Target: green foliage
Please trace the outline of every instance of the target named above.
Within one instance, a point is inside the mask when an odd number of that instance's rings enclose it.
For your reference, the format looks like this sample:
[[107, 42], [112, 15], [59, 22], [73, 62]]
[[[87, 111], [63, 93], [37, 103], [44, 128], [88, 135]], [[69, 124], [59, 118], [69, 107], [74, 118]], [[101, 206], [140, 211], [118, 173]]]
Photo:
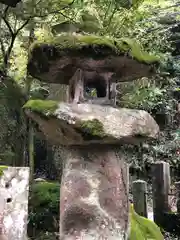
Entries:
[[[21, 148], [23, 148], [22, 140], [25, 132], [24, 127], [24, 117], [21, 115], [22, 109], [21, 109], [25, 101], [24, 97], [21, 92], [21, 90], [15, 82], [10, 78], [6, 77], [3, 81], [5, 82], [0, 82], [0, 103], [1, 101], [0, 108], [0, 160], [1, 164], [9, 165], [16, 164], [20, 164], [21, 159], [22, 155]], [[17, 139], [20, 139], [18, 144], [16, 138]]]
[[143, 109], [150, 112], [159, 105], [159, 108], [161, 108], [163, 104], [167, 104], [165, 96], [166, 92], [167, 92], [165, 88], [163, 88], [155, 82], [145, 78], [141, 81], [138, 81], [132, 84], [127, 84], [126, 88], [124, 85], [123, 94], [121, 101], [125, 107], [132, 108]]
[[40, 240], [57, 240], [57, 238], [58, 234], [53, 232], [52, 233], [50, 232], [46, 232], [48, 231], [44, 232], [42, 228], [42, 232], [41, 232], [34, 237], [36, 238], [30, 238], [29, 240], [35, 239]]
[[[179, 11], [179, 7], [173, 8], [167, 8], [173, 3], [170, 1], [145, 1], [139, 8], [134, 11], [130, 11], [121, 17], [121, 21], [123, 21], [123, 26], [117, 24], [118, 19], [121, 16], [116, 13], [110, 25], [109, 30], [113, 36], [122, 36], [122, 35], [139, 40], [146, 49], [156, 55], [161, 56], [162, 64], [159, 70], [160, 74], [150, 79], [140, 79], [134, 83], [124, 84], [124, 83], [119, 86], [119, 93], [118, 100], [119, 106], [146, 110], [156, 119], [161, 129], [161, 136], [158, 142], [153, 142], [155, 143], [139, 149], [139, 153], [135, 150], [136, 154], [132, 155], [131, 159], [134, 166], [141, 169], [157, 160], [165, 160], [170, 163], [172, 167], [178, 169], [180, 161], [179, 148], [180, 143], [176, 133], [178, 129], [177, 116], [177, 112], [176, 108], [177, 104], [177, 98], [174, 97], [174, 93], [179, 86], [179, 60], [171, 58], [172, 47], [169, 41], [169, 38], [171, 34], [167, 29], [168, 28], [167, 23], [161, 23], [163, 22], [158, 20], [169, 15], [172, 20], [171, 14]], [[176, 14], [173, 19], [179, 20]], [[178, 33], [175, 39], [178, 39]]]
[[145, 51], [143, 51], [141, 45], [137, 43], [138, 42], [132, 39], [124, 38], [120, 41], [122, 41], [122, 43], [120, 43], [121, 48], [122, 46], [122, 49], [126, 51], [130, 51], [131, 56], [138, 60], [139, 61], [149, 63], [159, 62], [159, 57], [151, 55]]
[[4, 170], [5, 170], [9, 167], [7, 166], [0, 165], [0, 176], [2, 176], [4, 172]]
[[9, 61], [10, 63], [9, 75], [21, 86], [25, 85], [24, 84], [24, 77], [26, 76], [27, 68], [27, 60], [28, 54], [27, 50], [21, 47], [19, 42], [17, 41], [14, 46], [13, 50], [13, 54], [10, 59]]
[[59, 183], [57, 183], [42, 181], [44, 182], [40, 182], [34, 183], [34, 185], [32, 187], [32, 196], [31, 201], [33, 198], [37, 200], [33, 202], [33, 206], [36, 207], [40, 207], [44, 205], [45, 204], [49, 205], [51, 207], [57, 204], [57, 200], [59, 196], [58, 193], [60, 188]]
[[158, 226], [152, 221], [137, 214], [134, 210], [133, 205], [131, 205], [130, 208], [130, 215], [131, 229], [130, 233], [129, 240], [163, 240], [164, 238]]
[[58, 231], [59, 225], [58, 226], [59, 214], [59, 209], [60, 187], [59, 183], [53, 182], [48, 182], [44, 181], [46, 182], [38, 182], [33, 184], [31, 189], [29, 203], [29, 235], [34, 235], [32, 234], [38, 235], [42, 231], [50, 232], [54, 232]]
[[33, 111], [41, 113], [45, 115], [52, 114], [50, 113], [54, 113], [55, 109], [56, 110], [58, 106], [58, 102], [51, 100], [30, 100], [22, 107], [25, 109], [29, 109]]
[[39, 81], [34, 81], [30, 90], [30, 99], [34, 100], [39, 99], [39, 100], [43, 100], [47, 97], [49, 93], [47, 84], [43, 84], [38, 82]]

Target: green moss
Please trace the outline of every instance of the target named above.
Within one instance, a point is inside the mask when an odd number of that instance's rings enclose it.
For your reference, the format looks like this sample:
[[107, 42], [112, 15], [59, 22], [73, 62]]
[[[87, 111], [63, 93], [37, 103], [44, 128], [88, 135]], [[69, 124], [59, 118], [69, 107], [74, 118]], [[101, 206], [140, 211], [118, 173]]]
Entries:
[[51, 114], [53, 114], [55, 110], [56, 110], [58, 106], [58, 102], [57, 101], [49, 100], [30, 100], [22, 107], [25, 109], [29, 109], [36, 112], [42, 113], [46, 115]]
[[[151, 55], [142, 49], [141, 45], [136, 42], [135, 40], [127, 38], [117, 39], [110, 38], [102, 36], [88, 35], [75, 35], [77, 36], [66, 34], [68, 35], [63, 35], [50, 39], [49, 39], [45, 42], [34, 42], [30, 49], [31, 52], [35, 49], [45, 44], [47, 45], [54, 46], [58, 49], [62, 51], [63, 50], [70, 50], [68, 51], [76, 50], [80, 50], [86, 48], [91, 48], [91, 52], [93, 52], [97, 54], [97, 48], [99, 48], [100, 52], [103, 53], [104, 51], [108, 54], [114, 54], [112, 53], [119, 55], [125, 54], [126, 52], [130, 52], [131, 56], [137, 60], [141, 62], [144, 62], [149, 64], [157, 62], [159, 62], [159, 58], [157, 56]], [[108, 49], [109, 51], [106, 50]]]
[[0, 168], [0, 177], [3, 175], [4, 171], [5, 170], [9, 167], [7, 166], [1, 165]]
[[157, 56], [153, 55], [151, 55], [147, 52], [143, 50], [142, 49], [141, 45], [136, 42], [135, 40], [127, 38], [123, 38], [123, 40], [122, 38], [120, 43], [119, 41], [120, 47], [120, 48], [124, 50], [125, 51], [130, 51], [132, 57], [133, 57], [137, 60], [141, 62], [144, 62], [150, 64], [154, 62], [158, 62], [159, 60], [159, 58]]
[[80, 124], [80, 129], [81, 131], [90, 135], [96, 136], [103, 137], [105, 136], [104, 129], [102, 124], [99, 120], [95, 119], [93, 120], [89, 120], [85, 121]]
[[62, 35], [51, 39], [47, 39], [47, 41], [43, 42], [36, 41], [31, 45], [30, 50], [32, 50], [37, 47], [41, 47], [42, 44], [46, 44], [54, 46], [61, 50], [68, 49], [72, 50], [73, 49], [80, 49], [89, 45], [103, 46], [107, 46], [115, 50], [117, 50], [111, 39], [107, 38], [102, 38], [97, 36], [91, 35], [76, 35], [78, 36], [68, 34], [66, 35]]

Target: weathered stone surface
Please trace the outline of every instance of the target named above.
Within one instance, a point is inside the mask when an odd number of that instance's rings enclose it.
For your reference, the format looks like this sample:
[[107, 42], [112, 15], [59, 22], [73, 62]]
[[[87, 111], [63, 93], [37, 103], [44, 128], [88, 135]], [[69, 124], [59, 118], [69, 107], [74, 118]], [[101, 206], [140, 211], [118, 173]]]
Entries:
[[58, 106], [56, 110], [52, 112], [41, 112], [35, 111], [27, 104], [26, 114], [38, 123], [40, 128], [47, 136], [51, 140], [56, 144], [61, 145], [81, 145], [93, 143], [110, 144], [122, 143], [123, 141], [135, 144], [142, 140], [149, 138], [155, 138], [158, 136], [159, 128], [154, 119], [146, 112], [141, 110], [129, 109], [124, 108], [120, 109], [114, 108], [110, 106], [105, 106], [90, 104], [68, 104], [63, 102], [58, 104]]
[[3, 169], [1, 172], [0, 181], [0, 201], [1, 203], [0, 208], [2, 216], [3, 228], [1, 230], [7, 238], [9, 240], [27, 240], [27, 227], [28, 205], [29, 182], [29, 168], [25, 167], [8, 167]]
[[106, 145], [108, 146], [94, 147], [87, 146], [81, 147], [72, 147], [64, 150], [64, 161], [65, 165], [61, 183], [60, 216], [60, 239], [71, 240], [79, 239], [86, 240], [125, 240], [128, 236], [129, 221], [128, 182], [128, 170], [127, 165], [121, 157], [119, 159], [117, 152], [119, 151], [114, 147]]
[[[81, 58], [77, 57], [73, 59], [70, 57], [63, 57], [59, 59], [52, 61], [48, 61], [46, 57], [44, 57], [44, 62], [42, 63], [37, 60], [33, 59], [29, 64], [29, 71], [31, 75], [41, 81], [50, 83], [69, 84], [69, 81], [73, 76], [78, 68], [84, 70], [85, 78], [91, 78], [91, 73], [96, 73], [96, 78], [111, 78], [113, 82], [117, 81], [119, 82], [128, 81], [132, 81], [139, 78], [144, 77], [142, 76], [151, 77], [155, 72], [153, 66], [140, 63], [133, 59], [127, 59], [123, 56], [116, 57], [107, 57], [101, 60], [90, 59], [86, 58]], [[42, 67], [40, 71], [35, 69], [36, 65], [38, 65], [38, 70], [40, 67], [40, 63]]]

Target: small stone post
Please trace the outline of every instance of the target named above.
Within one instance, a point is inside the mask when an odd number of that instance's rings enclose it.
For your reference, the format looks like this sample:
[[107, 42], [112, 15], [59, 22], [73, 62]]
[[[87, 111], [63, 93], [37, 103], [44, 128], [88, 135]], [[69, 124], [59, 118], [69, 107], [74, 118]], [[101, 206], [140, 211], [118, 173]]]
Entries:
[[4, 219], [4, 215], [3, 215], [5, 207], [5, 200], [0, 194], [0, 240], [2, 239], [3, 240], [8, 240], [5, 232]]
[[29, 183], [29, 167], [5, 167], [0, 166], [1, 173], [0, 180], [0, 198], [1, 208], [0, 206], [1, 216], [0, 222], [1, 224], [1, 231], [5, 239], [10, 240], [27, 240], [27, 227], [28, 205]]
[[170, 209], [168, 201], [168, 196], [170, 188], [170, 168], [169, 163], [163, 162], [164, 161], [159, 161], [154, 164], [152, 171], [153, 181], [152, 185], [153, 189], [153, 204], [154, 216], [154, 220], [158, 225], [162, 225], [164, 221], [164, 213], [169, 211]]
[[175, 183], [175, 185], [177, 193], [177, 212], [180, 213], [180, 181], [179, 181]]
[[133, 202], [135, 211], [140, 215], [144, 217], [146, 217], [148, 216], [147, 205], [147, 183], [145, 181], [141, 180], [136, 180], [138, 181], [133, 181], [133, 185], [132, 189], [133, 195]]

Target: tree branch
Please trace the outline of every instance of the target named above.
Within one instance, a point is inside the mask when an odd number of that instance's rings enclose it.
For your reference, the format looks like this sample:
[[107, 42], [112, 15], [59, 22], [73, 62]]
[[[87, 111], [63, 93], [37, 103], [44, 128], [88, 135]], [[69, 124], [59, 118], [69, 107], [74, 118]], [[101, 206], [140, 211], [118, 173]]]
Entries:
[[11, 38], [11, 42], [5, 54], [4, 59], [4, 68], [7, 69], [10, 55], [13, 47], [16, 36], [16, 35], [13, 34]]
[[4, 59], [4, 66], [6, 67], [8, 66], [8, 62], [10, 57], [10, 53], [11, 54], [15, 39], [16, 39], [16, 37], [21, 30], [26, 26], [24, 25], [27, 25], [30, 20], [30, 18], [28, 19], [24, 22], [25, 23], [21, 25], [21, 27], [16, 30], [16, 32], [11, 35], [11, 42], [5, 54]]
[[7, 26], [11, 34], [11, 41], [9, 46], [6, 52], [4, 50], [4, 68], [7, 68], [8, 66], [8, 62], [10, 57], [10, 53], [11, 54], [15, 39], [16, 39], [16, 37], [21, 30], [27, 25], [31, 18], [31, 17], [24, 22], [15, 32], [13, 31], [9, 23], [5, 17], [3, 17], [3, 19]]
[[[42, 15], [34, 15], [30, 17], [32, 18], [36, 17], [43, 18], [44, 18], [50, 15], [55, 14], [59, 14], [72, 21], [75, 22], [73, 19], [61, 12], [62, 11], [70, 7], [75, 1], [76, 0], [73, 0], [71, 3], [66, 6], [65, 6], [59, 10], [53, 11], [49, 13]], [[41, 1], [42, 0], [38, 0], [40, 1], [35, 5], [38, 5]]]
[[166, 10], [171, 8], [178, 7], [180, 6], [180, 2], [179, 2], [175, 4], [161, 9], [159, 10]]
[[15, 35], [17, 36], [18, 33], [28, 24], [31, 19], [31, 17], [30, 17], [20, 26], [22, 27], [20, 27], [16, 30]]
[[11, 26], [6, 18], [7, 16], [7, 12], [9, 8], [7, 6], [4, 12], [4, 15], [2, 17], [3, 20], [8, 28], [8, 29], [12, 36], [13, 34], [14, 36], [14, 33], [11, 27]]
[[[68, 16], [67, 16], [60, 11], [64, 10], [69, 7], [73, 4], [75, 0], [73, 0], [71, 3], [61, 9], [62, 10], [52, 12], [47, 14], [43, 16], [38, 16], [34, 15], [29, 17], [16, 31], [13, 31], [12, 27], [11, 26], [6, 17], [7, 17], [7, 14], [9, 7], [6, 7], [3, 15], [2, 18], [6, 25], [11, 35], [11, 41], [9, 46], [7, 50], [8, 51], [5, 51], [4, 47], [1, 43], [1, 48], [4, 55], [4, 68], [6, 69], [8, 67], [8, 63], [12, 50], [16, 37], [21, 30], [27, 25], [32, 18], [36, 17], [40, 17], [42, 18], [50, 15], [56, 13], [58, 13], [68, 18]], [[42, 1], [40, 0], [39, 0], [37, 4], [35, 5], [37, 5]]]
[[3, 16], [6, 18], [8, 10], [9, 10], [9, 6], [7, 6], [4, 11]]
[[17, 17], [14, 22], [13, 31], [15, 31], [17, 26]]
[[72, 0], [72, 2], [66, 6], [61, 9], [61, 11], [64, 10], [74, 4], [75, 0]]
[[75, 23], [75, 21], [70, 17], [61, 12], [63, 10], [56, 10], [58, 11], [54, 11], [43, 15], [34, 15], [30, 18], [38, 17], [39, 18], [45, 18], [53, 14], [59, 14], [68, 19]]

